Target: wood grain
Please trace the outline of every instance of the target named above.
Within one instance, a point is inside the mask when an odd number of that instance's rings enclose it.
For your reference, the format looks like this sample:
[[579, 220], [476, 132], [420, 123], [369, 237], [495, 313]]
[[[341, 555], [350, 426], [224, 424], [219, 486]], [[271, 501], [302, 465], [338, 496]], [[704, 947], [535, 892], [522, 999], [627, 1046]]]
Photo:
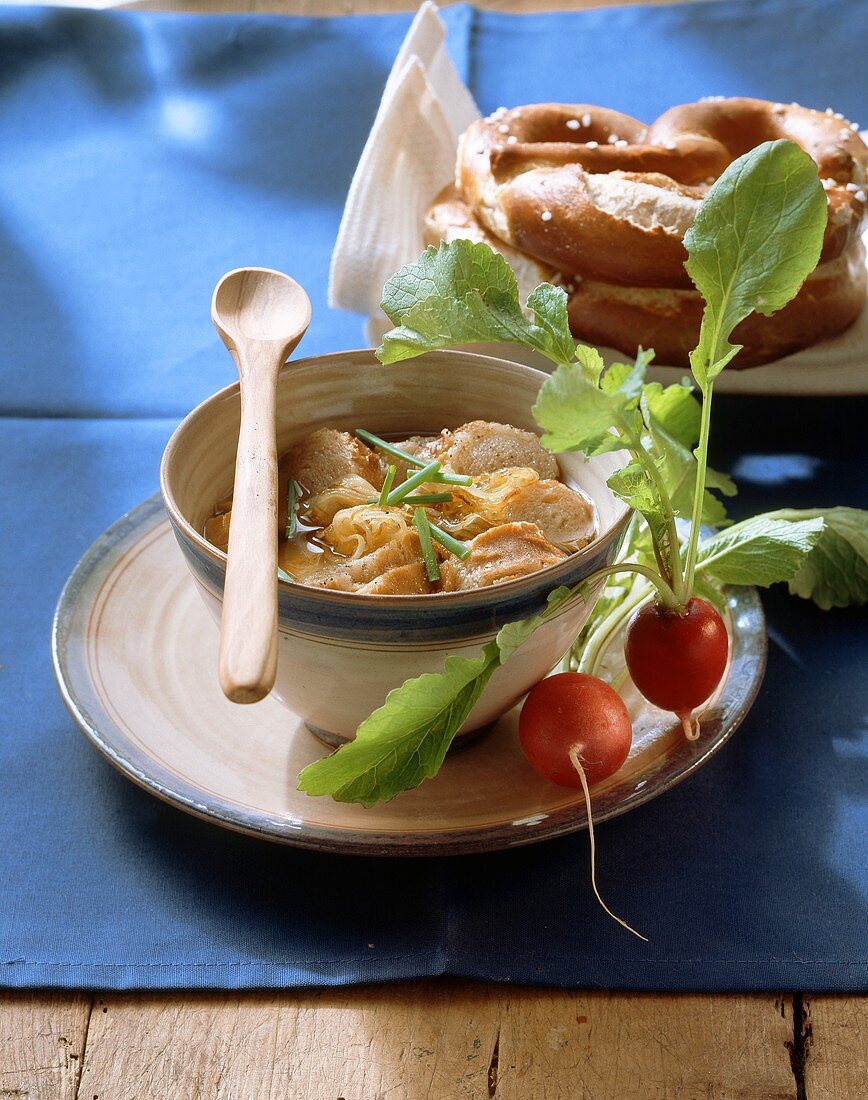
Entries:
[[792, 998], [767, 995], [667, 995], [541, 990], [443, 980], [379, 987], [255, 994], [104, 994], [93, 999], [74, 994], [8, 993], [0, 996], [0, 1100], [270, 1100], [577, 1100], [650, 1100], [863, 1100], [868, 1073], [868, 998], [840, 996], [795, 997], [806, 1013], [793, 1027]]
[[868, 1096], [868, 997], [834, 996], [814, 997], [809, 995], [804, 998], [802, 1027], [804, 1058], [804, 1089], [807, 1100], [854, 1100]]
[[0, 998], [0, 1100], [76, 1100], [83, 1060], [90, 1007], [90, 997], [82, 995], [22, 992], [3, 994]]
[[79, 1096], [88, 1100], [136, 1100], [146, 1094], [152, 1098], [227, 1100], [379, 1100], [453, 1100], [538, 1100], [652, 1097], [656, 1100], [756, 1100], [796, 1096], [787, 1043], [793, 1038], [789, 1002], [766, 996], [705, 997], [579, 993], [444, 981], [345, 990], [235, 996], [191, 995], [105, 996], [103, 1007], [93, 1012]]

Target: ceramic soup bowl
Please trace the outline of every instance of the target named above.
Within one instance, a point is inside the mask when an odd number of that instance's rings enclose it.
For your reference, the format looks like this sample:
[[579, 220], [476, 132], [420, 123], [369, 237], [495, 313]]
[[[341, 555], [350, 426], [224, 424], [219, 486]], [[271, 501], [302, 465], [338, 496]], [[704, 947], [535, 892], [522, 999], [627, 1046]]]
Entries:
[[[558, 456], [563, 476], [588, 494], [597, 507], [599, 534], [584, 550], [525, 578], [468, 592], [405, 596], [360, 595], [279, 582], [279, 654], [274, 695], [301, 716], [314, 733], [333, 744], [352, 738], [359, 724], [406, 678], [441, 670], [448, 654], [473, 658], [504, 624], [542, 611], [549, 593], [560, 585], [572, 586], [613, 559], [628, 518], [628, 509], [606, 486], [607, 477], [626, 460], [616, 451], [587, 461], [577, 453]], [[545, 374], [524, 365], [462, 352], [446, 351], [388, 366], [379, 363], [370, 349], [289, 362], [279, 377], [277, 401], [278, 455], [317, 428], [366, 429], [391, 438], [435, 433], [478, 418], [536, 430], [531, 410]], [[239, 388], [235, 383], [206, 400], [186, 417], [169, 440], [161, 466], [161, 491], [174, 531], [194, 580], [216, 622], [220, 619], [227, 556], [207, 542], [201, 532], [217, 501], [231, 492], [240, 412]], [[559, 661], [586, 620], [592, 605], [575, 599], [543, 626], [493, 676], [460, 733], [479, 731], [508, 710]]]

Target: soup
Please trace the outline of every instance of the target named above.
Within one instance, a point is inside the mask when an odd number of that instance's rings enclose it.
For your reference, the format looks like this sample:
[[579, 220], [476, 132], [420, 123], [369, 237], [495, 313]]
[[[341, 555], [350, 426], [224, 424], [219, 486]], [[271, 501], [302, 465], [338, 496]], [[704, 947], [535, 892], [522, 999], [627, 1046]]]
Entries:
[[[517, 579], [557, 563], [589, 543], [599, 530], [594, 505], [582, 492], [562, 480], [558, 463], [533, 433], [504, 424], [475, 421], [433, 436], [415, 436], [393, 444], [361, 430], [354, 435], [325, 427], [311, 434], [290, 449], [279, 462], [279, 566], [288, 579], [300, 584], [371, 595], [419, 595], [469, 590]], [[232, 496], [218, 502], [203, 532], [212, 544], [225, 551], [228, 545]]]

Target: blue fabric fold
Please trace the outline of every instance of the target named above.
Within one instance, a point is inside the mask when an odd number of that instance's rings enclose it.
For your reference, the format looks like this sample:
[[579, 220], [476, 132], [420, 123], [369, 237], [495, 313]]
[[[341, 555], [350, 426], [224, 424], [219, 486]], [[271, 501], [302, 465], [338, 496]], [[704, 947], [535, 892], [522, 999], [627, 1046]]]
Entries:
[[[421, 861], [335, 857], [268, 845], [191, 819], [150, 797], [111, 770], [76, 731], [52, 684], [47, 633], [57, 594], [74, 562], [108, 523], [155, 491], [160, 453], [178, 417], [234, 375], [207, 317], [211, 288], [224, 269], [251, 262], [296, 272], [311, 292], [315, 320], [301, 350], [314, 354], [360, 343], [360, 319], [331, 312], [324, 303], [328, 262], [347, 186], [409, 16], [330, 20], [83, 12], [19, 8], [0, 10], [0, 244], [2, 414], [0, 682], [5, 720], [0, 738], [0, 985], [123, 988], [237, 988], [327, 985], [444, 974], [575, 987], [860, 990], [868, 987], [868, 642], [864, 610], [823, 612], [776, 589], [766, 597], [771, 643], [767, 678], [758, 701], [733, 741], [701, 771], [667, 795], [598, 829], [600, 886], [610, 905], [652, 939], [643, 945], [606, 918], [590, 894], [586, 835], [513, 852]], [[866, 38], [863, 0], [719, 2], [512, 18], [459, 6], [445, 10], [451, 54], [482, 108], [546, 99], [597, 100], [650, 120], [668, 105], [708, 94], [749, 94], [840, 110], [868, 121], [868, 89], [858, 80]], [[742, 488], [735, 511], [846, 503], [868, 508], [865, 432], [868, 399], [800, 400], [716, 398], [714, 464], [733, 471]]]

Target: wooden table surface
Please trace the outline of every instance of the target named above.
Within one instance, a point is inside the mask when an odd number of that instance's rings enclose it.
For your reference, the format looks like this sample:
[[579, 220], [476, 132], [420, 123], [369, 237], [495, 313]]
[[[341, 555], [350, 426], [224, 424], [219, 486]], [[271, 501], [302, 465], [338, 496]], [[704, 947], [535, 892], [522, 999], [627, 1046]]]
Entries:
[[[342, 989], [243, 994], [0, 993], [0, 1100], [449, 1100], [832, 1100], [863, 1100], [868, 1094], [868, 997], [814, 996], [805, 991], [749, 995], [676, 995], [561, 991], [447, 980]], [[61, 0], [78, 6], [227, 11], [263, 11], [321, 15], [413, 10], [419, 0], [127, 0]], [[613, 0], [476, 0], [480, 7], [513, 12], [605, 6]]]
[[868, 1011], [865, 999], [784, 994], [710, 996], [565, 992], [444, 980], [375, 987], [259, 994], [10, 994], [0, 997], [0, 1099], [5, 1100], [410, 1100], [759, 1100], [862, 1100], [868, 1093], [865, 1040]]

